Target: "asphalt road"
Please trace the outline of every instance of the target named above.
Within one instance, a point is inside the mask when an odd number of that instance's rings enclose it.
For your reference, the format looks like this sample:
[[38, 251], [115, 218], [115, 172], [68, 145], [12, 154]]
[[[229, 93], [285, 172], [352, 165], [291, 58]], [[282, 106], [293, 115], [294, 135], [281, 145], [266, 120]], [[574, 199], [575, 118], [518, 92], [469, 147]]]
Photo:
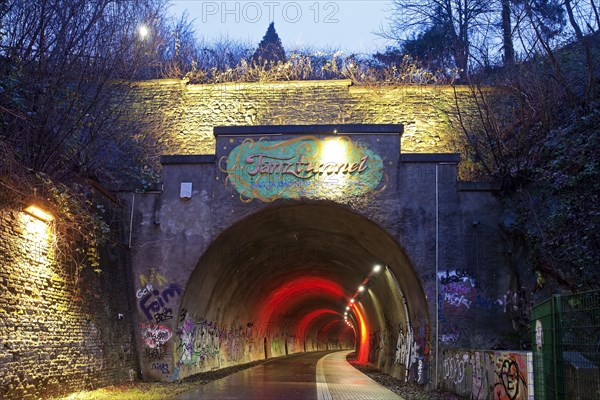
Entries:
[[328, 352], [304, 353], [275, 359], [251, 368], [239, 372], [219, 380], [211, 382], [193, 391], [177, 396], [176, 400], [192, 400], [208, 399], [231, 400], [235, 399], [246, 400], [306, 400], [310, 399], [325, 400], [350, 400], [355, 399], [392, 400], [403, 399], [372, 380], [352, 367], [345, 359], [348, 351], [343, 352]]

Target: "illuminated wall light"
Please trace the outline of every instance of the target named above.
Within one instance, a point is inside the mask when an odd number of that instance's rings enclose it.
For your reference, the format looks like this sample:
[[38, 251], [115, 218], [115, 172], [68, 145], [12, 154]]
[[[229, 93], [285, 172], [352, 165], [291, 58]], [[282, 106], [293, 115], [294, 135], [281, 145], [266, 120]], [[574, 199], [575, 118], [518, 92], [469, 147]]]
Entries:
[[322, 143], [321, 162], [331, 162], [340, 163], [346, 161], [347, 155], [347, 144], [340, 139], [336, 138], [337, 139], [328, 139], [323, 141]]
[[24, 268], [34, 267], [38, 268], [42, 266], [49, 266], [53, 258], [52, 246], [52, 242], [54, 238], [52, 231], [53, 230], [52, 223], [55, 219], [53, 215], [32, 204], [19, 213], [19, 225], [23, 228], [22, 235], [22, 240], [19, 241], [19, 245], [27, 256], [28, 260], [33, 259], [35, 263], [25, 262]]
[[363, 292], [365, 289], [366, 288], [362, 285], [358, 287], [358, 292]]
[[353, 297], [351, 300], [350, 298], [350, 303], [354, 303], [355, 301], [355, 300]]
[[49, 223], [53, 221], [54, 220], [54, 216], [38, 207], [34, 205], [31, 205], [24, 210], [24, 212], [44, 222]]
[[350, 306], [346, 306], [346, 310], [349, 311], [350, 310]]
[[382, 267], [380, 266], [382, 265], [375, 265], [373, 268], [373, 272], [376, 273], [380, 271]]

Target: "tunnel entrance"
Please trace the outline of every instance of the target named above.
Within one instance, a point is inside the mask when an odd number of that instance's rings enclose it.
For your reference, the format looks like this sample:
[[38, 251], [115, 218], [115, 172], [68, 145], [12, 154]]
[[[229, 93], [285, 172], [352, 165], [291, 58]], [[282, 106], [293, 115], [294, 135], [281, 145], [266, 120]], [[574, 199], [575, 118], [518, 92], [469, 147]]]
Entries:
[[512, 269], [499, 246], [503, 207], [485, 185], [458, 181], [459, 154], [409, 154], [400, 152], [401, 125], [312, 125], [308, 126], [243, 126], [215, 128], [216, 154], [162, 156], [162, 185], [154, 191], [130, 193], [132, 266], [136, 294], [140, 364], [143, 377], [149, 380], [177, 380], [198, 372], [294, 353], [331, 349], [355, 349], [358, 359], [395, 376], [417, 383], [439, 382], [443, 375], [440, 347], [489, 348], [512, 331], [506, 307], [513, 281]]
[[429, 324], [426, 299], [417, 274], [402, 248], [386, 231], [366, 218], [333, 203], [300, 203], [266, 208], [242, 220], [222, 233], [205, 252], [190, 276], [181, 303], [178, 331], [183, 333], [181, 346], [177, 349], [174, 360], [180, 367], [180, 377], [215, 368], [306, 351], [342, 349], [355, 349], [359, 361], [373, 364], [398, 376], [405, 376], [412, 371], [419, 375], [428, 357]]

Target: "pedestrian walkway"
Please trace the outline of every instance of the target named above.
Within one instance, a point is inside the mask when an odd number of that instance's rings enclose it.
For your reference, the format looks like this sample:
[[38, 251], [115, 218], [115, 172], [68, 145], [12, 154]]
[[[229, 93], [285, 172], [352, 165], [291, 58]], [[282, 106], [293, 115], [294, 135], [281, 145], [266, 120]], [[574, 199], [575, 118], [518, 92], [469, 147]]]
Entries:
[[376, 400], [403, 400], [403, 398], [376, 382], [356, 369], [347, 362], [346, 357], [351, 351], [344, 351], [330, 354], [320, 358], [317, 364], [317, 390], [318, 400], [367, 400], [371, 399]]

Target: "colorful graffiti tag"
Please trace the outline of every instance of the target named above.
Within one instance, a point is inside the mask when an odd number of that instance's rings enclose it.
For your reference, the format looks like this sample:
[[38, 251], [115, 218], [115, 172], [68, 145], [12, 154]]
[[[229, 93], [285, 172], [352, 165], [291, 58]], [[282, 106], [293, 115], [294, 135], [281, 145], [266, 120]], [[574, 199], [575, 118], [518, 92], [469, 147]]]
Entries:
[[254, 342], [253, 323], [248, 323], [242, 326], [227, 329], [204, 319], [192, 319], [186, 312], [177, 331], [179, 342], [176, 348], [176, 358], [178, 366], [188, 365], [195, 365], [200, 367], [208, 365], [212, 366], [219, 365], [223, 362], [237, 362], [247, 353], [252, 352]]
[[172, 329], [164, 325], [146, 324], [141, 324], [141, 335], [143, 343], [149, 348], [152, 349], [162, 346], [164, 346], [173, 335]]
[[443, 376], [441, 387], [460, 396], [474, 400], [533, 400], [533, 387], [527, 376], [527, 368], [533, 364], [527, 362], [531, 359], [531, 352], [506, 352], [482, 351], [445, 350], [443, 354]]
[[[165, 316], [163, 311], [173, 297], [181, 295], [182, 291], [181, 287], [176, 284], [172, 284], [161, 291], [154, 289], [143, 296], [139, 302], [139, 307], [150, 322], [157, 314]], [[171, 316], [172, 311], [169, 311], [167, 315]], [[160, 320], [160, 317], [156, 318]]]
[[498, 382], [494, 386], [494, 400], [528, 400], [528, 395], [527, 378], [523, 371], [527, 371], [527, 362], [522, 355], [513, 353], [503, 353], [497, 356], [496, 363], [496, 374], [498, 378]]

